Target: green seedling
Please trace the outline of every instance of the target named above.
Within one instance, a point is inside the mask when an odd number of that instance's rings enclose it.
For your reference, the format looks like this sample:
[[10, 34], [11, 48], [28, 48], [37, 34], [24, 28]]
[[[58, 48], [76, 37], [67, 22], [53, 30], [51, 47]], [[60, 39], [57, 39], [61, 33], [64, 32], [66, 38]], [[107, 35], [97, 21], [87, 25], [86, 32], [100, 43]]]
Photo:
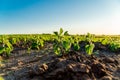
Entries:
[[56, 37], [56, 39], [54, 41], [54, 46], [53, 44], [54, 51], [56, 55], [61, 56], [65, 55], [70, 49], [71, 47], [71, 43], [69, 39], [64, 39], [65, 36], [69, 34], [68, 33], [66, 30], [65, 33], [61, 27], [59, 32], [54, 32], [54, 34]]
[[88, 55], [92, 55], [93, 51], [93, 50], [95, 46], [93, 43], [91, 43], [85, 46], [85, 50]]

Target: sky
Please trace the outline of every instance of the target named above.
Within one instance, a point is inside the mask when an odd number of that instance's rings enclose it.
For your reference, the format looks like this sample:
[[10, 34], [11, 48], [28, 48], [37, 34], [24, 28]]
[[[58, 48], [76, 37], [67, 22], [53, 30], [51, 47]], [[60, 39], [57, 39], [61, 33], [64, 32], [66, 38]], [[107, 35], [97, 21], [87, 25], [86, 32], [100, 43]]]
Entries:
[[0, 34], [28, 34], [49, 33], [53, 33], [53, 31], [58, 31], [60, 27], [61, 28], [68, 31], [71, 34], [85, 34], [88, 32], [94, 34], [120, 34], [120, 0], [0, 0]]

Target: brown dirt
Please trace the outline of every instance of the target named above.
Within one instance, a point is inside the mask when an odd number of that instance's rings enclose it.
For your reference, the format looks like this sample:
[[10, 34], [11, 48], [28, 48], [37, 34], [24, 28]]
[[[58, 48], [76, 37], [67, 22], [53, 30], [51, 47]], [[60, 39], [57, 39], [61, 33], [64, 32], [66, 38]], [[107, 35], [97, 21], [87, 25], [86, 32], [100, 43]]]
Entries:
[[4, 77], [5, 79], [6, 80], [120, 80], [120, 54], [116, 54], [111, 52], [103, 51], [98, 51], [98, 53], [100, 53], [95, 56], [87, 56], [84, 51], [82, 52], [77, 52], [71, 51], [70, 54], [63, 57], [58, 57], [53, 54], [52, 46], [50, 43], [46, 48], [42, 49], [39, 51], [31, 51], [31, 53], [29, 54], [25, 54], [28, 52], [25, 50], [20, 50], [14, 51], [10, 58], [4, 61], [4, 63], [0, 68], [0, 76]]

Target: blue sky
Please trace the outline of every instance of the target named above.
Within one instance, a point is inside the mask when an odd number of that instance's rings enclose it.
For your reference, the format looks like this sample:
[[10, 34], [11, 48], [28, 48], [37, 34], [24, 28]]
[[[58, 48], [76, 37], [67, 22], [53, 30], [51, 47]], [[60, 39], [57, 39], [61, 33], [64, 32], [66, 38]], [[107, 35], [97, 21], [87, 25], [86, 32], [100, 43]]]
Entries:
[[19, 33], [17, 34], [30, 33], [51, 33], [54, 31], [59, 30], [60, 26], [61, 27], [65, 30], [67, 30], [72, 34], [84, 34], [88, 32], [96, 34], [120, 34], [120, 0], [0, 0], [0, 34], [14, 34]]

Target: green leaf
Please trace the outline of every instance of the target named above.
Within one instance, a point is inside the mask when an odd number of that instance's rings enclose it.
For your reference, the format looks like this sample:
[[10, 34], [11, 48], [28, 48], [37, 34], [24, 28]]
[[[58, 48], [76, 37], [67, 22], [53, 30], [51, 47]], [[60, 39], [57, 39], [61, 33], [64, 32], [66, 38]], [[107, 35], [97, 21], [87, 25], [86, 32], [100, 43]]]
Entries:
[[80, 47], [78, 43], [74, 43], [73, 46], [74, 44], [74, 50], [77, 51], [81, 48]]
[[4, 47], [0, 47], [0, 54], [4, 54], [2, 53], [6, 50], [5, 49]]
[[64, 35], [69, 35], [67, 30], [66, 32], [65, 30]]
[[58, 47], [60, 46], [54, 45], [54, 51], [56, 55], [61, 56], [62, 54], [61, 53], [61, 49]]
[[52, 32], [57, 36], [58, 36], [58, 32]]
[[44, 45], [44, 41], [42, 40], [40, 40], [40, 44], [42, 48]]
[[9, 57], [10, 55], [11, 50], [12, 52], [11, 48], [5, 48], [6, 55]]
[[60, 27], [60, 31], [59, 35], [62, 35], [63, 31], [62, 27], [61, 29]]
[[94, 46], [95, 48], [94, 44], [91, 43], [91, 44], [85, 46], [85, 50], [88, 55], [91, 55], [93, 52]]
[[12, 48], [12, 44], [9, 42], [6, 43], [7, 47]]
[[69, 51], [70, 47], [71, 49], [71, 45], [70, 41], [66, 40], [68, 41], [63, 41], [63, 44], [62, 42], [63, 46], [64, 50], [65, 48], [65, 51]]

